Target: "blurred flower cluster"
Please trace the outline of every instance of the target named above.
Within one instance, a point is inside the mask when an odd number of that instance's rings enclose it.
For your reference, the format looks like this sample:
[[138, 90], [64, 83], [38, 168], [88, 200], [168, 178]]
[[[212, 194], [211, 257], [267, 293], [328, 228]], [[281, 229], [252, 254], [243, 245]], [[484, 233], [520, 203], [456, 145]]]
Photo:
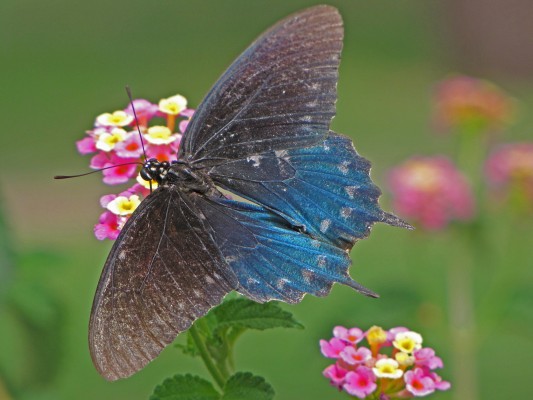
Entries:
[[533, 212], [533, 141], [531, 142], [523, 142], [503, 144], [493, 150], [485, 165], [485, 173], [490, 185], [494, 192], [504, 200], [508, 200], [513, 203], [515, 207], [528, 212]]
[[450, 388], [450, 383], [443, 380], [434, 370], [443, 367], [442, 361], [431, 347], [422, 347], [423, 340], [421, 335], [404, 327], [397, 327], [386, 331], [375, 325], [365, 332], [356, 327], [348, 328], [338, 326], [333, 329], [333, 337], [328, 341], [324, 340], [320, 341], [321, 352], [325, 357], [335, 359], [335, 364], [330, 365], [323, 371], [323, 375], [330, 380], [332, 385], [352, 396], [362, 399], [375, 399], [384, 400], [392, 398], [409, 398], [426, 396], [438, 390], [446, 390]]
[[[499, 199], [508, 200], [512, 207], [521, 211], [533, 212], [533, 141], [510, 144], [499, 144], [491, 151], [489, 144], [495, 141], [493, 133], [503, 131], [514, 121], [516, 113], [516, 101], [494, 85], [486, 81], [464, 76], [449, 78], [438, 84], [434, 94], [433, 111], [435, 126], [450, 133], [455, 133], [458, 142], [456, 159], [444, 155], [426, 156], [416, 156], [393, 168], [388, 176], [389, 187], [393, 197], [393, 205], [398, 214], [421, 227], [431, 231], [445, 228], [452, 221], [468, 222], [476, 216], [476, 203], [490, 196], [482, 196], [481, 190], [485, 188], [493, 193], [498, 192]], [[480, 175], [484, 169], [485, 176]]]
[[474, 213], [474, 198], [469, 184], [465, 176], [460, 172], [449, 158], [442, 156], [434, 157], [415, 157], [394, 168], [390, 173], [390, 187], [395, 195], [393, 207], [403, 216], [417, 220], [425, 227], [429, 229], [439, 229], [445, 226], [451, 219], [466, 220], [471, 218]]
[[[150, 183], [140, 178], [139, 171], [145, 158], [155, 158], [160, 161], [170, 161], [176, 158], [182, 136], [194, 111], [187, 108], [187, 99], [179, 94], [162, 100], [156, 105], [145, 99], [136, 99], [124, 109], [99, 115], [95, 121], [94, 128], [86, 132], [87, 136], [77, 142], [77, 149], [82, 155], [93, 154], [89, 165], [93, 169], [103, 169], [103, 182], [109, 185], [116, 185], [128, 183], [134, 178], [138, 182], [118, 195], [112, 194], [103, 196], [99, 201], [104, 210], [94, 228], [95, 235], [99, 240], [108, 239], [114, 240], [126, 221], [150, 190]], [[157, 186], [156, 182], [151, 182], [152, 189]], [[138, 127], [135, 120], [134, 109], [137, 117]]]
[[498, 131], [504, 128], [513, 121], [516, 106], [514, 101], [495, 85], [487, 81], [465, 76], [457, 76], [446, 80], [438, 84], [435, 91], [434, 112], [434, 121], [437, 129], [445, 131], [460, 131], [474, 133]]

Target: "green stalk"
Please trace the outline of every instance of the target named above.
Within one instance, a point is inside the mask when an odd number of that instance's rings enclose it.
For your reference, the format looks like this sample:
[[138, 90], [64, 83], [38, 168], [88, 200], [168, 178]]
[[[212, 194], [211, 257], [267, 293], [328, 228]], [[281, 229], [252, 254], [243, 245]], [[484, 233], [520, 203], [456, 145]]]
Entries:
[[[457, 400], [475, 400], [479, 398], [477, 378], [477, 336], [478, 332], [472, 278], [478, 258], [473, 253], [478, 247], [474, 241], [481, 239], [475, 225], [463, 226], [457, 231], [453, 232], [456, 241], [459, 240], [460, 245], [447, 270], [447, 293], [452, 345], [451, 349], [454, 362], [454, 383], [453, 398]], [[458, 149], [457, 160], [458, 166], [469, 179], [473, 190], [476, 202], [480, 206], [481, 195], [482, 165], [486, 150], [485, 139], [481, 131], [474, 129], [467, 129], [462, 132], [458, 132], [460, 141]]]
[[[477, 370], [476, 362], [477, 350], [476, 335], [477, 331], [473, 295], [472, 277], [474, 264], [470, 254], [470, 247], [468, 242], [467, 247], [459, 250], [447, 269], [448, 276], [447, 289], [449, 315], [451, 332], [451, 350], [454, 364], [453, 393], [453, 398], [457, 400], [478, 400]], [[461, 234], [460, 239], [466, 239]]]
[[224, 387], [226, 380], [220, 371], [216, 366], [213, 361], [208, 351], [204, 341], [197, 329], [194, 323], [189, 330], [192, 338], [200, 353], [202, 359], [206, 367], [213, 378], [217, 384], [221, 389]]

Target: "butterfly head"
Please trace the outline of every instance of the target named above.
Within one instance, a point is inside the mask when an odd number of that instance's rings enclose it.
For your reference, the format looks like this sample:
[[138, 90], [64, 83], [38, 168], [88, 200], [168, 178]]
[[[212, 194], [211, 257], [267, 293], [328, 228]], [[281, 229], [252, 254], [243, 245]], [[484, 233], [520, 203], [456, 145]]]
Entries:
[[140, 174], [143, 180], [148, 181], [154, 180], [160, 185], [165, 182], [171, 164], [167, 161], [163, 161], [161, 162], [154, 158], [151, 158], [144, 163], [142, 168]]

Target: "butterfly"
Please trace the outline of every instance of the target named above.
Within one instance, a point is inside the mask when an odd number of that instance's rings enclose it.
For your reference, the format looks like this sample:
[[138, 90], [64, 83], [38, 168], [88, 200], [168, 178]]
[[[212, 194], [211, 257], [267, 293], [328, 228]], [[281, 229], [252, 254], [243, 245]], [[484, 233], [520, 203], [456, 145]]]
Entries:
[[[150, 159], [144, 163], [141, 174], [145, 180], [156, 180], [160, 185], [143, 200], [121, 231], [105, 263], [95, 296], [90, 318], [89, 341], [92, 359], [99, 373], [109, 381], [128, 377], [144, 367], [181, 333], [233, 290], [259, 303], [275, 300], [298, 304], [307, 292], [318, 297], [328, 295], [334, 282], [345, 284], [366, 295], [377, 296], [350, 278], [348, 271], [351, 261], [348, 253], [356, 241], [367, 236], [373, 224], [379, 222], [406, 227], [404, 222], [378, 206], [379, 189], [369, 178], [370, 163], [356, 152], [350, 139], [330, 131], [330, 122], [335, 114], [336, 90], [343, 35], [342, 18], [332, 6], [315, 6], [285, 18], [269, 29], [246, 49], [213, 86], [197, 109], [184, 134], [176, 160], [171, 163]], [[236, 195], [237, 200], [224, 195], [221, 188]]]

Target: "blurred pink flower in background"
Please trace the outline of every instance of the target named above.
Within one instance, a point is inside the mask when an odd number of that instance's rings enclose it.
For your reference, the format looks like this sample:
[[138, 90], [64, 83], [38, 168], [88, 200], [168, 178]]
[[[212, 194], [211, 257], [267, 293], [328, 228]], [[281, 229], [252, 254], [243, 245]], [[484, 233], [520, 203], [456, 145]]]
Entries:
[[523, 196], [525, 201], [529, 203], [533, 203], [533, 142], [520, 142], [518, 143], [505, 144], [494, 150], [487, 160], [485, 166], [485, 172], [487, 179], [492, 186], [496, 188], [504, 188], [508, 191], [513, 191], [518, 192], [517, 195]]
[[480, 133], [490, 131], [496, 131], [501, 129], [512, 122], [515, 114], [515, 101], [496, 86], [488, 81], [464, 76], [458, 76], [444, 80], [437, 85], [434, 96], [434, 122], [439, 130], [455, 130]]
[[389, 183], [393, 198], [393, 207], [401, 216], [419, 223], [423, 228], [433, 230], [443, 229], [451, 220], [467, 220], [473, 217], [474, 211], [474, 198], [468, 182], [464, 175], [460, 172], [448, 158], [441, 156], [433, 157], [415, 157], [392, 169], [389, 176]]

